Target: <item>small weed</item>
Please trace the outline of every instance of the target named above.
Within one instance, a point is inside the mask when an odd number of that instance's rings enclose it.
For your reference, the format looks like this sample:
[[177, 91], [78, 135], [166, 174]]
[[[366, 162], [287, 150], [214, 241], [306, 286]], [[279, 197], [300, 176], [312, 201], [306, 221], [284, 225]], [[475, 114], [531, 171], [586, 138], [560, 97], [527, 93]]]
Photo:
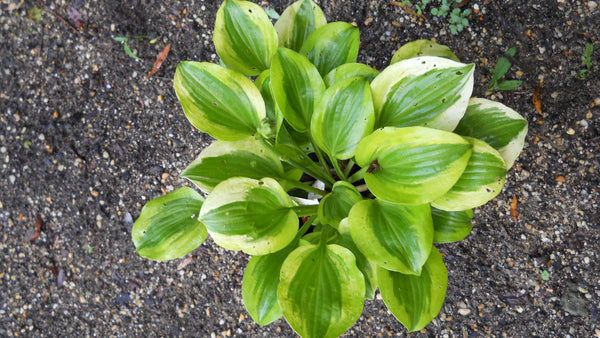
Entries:
[[471, 13], [470, 9], [461, 10], [458, 6], [452, 9], [454, 3], [459, 3], [463, 0], [434, 0], [440, 5], [436, 7], [433, 0], [422, 0], [413, 4], [410, 0], [403, 0], [401, 5], [414, 7], [418, 15], [423, 15], [427, 5], [431, 3], [430, 13], [435, 16], [441, 18], [447, 18], [449, 24], [450, 32], [454, 35], [463, 30], [469, 23], [468, 17]]
[[[131, 39], [127, 37], [113, 37], [113, 41], [114, 40], [118, 42], [123, 42], [124, 49], [127, 55], [136, 60], [141, 60], [131, 49], [128, 45], [128, 41]], [[136, 36], [135, 39], [141, 39], [148, 38], [148, 37], [144, 35], [139, 35], [141, 36]], [[156, 39], [154, 39], [150, 41], [150, 43], [154, 43]]]
[[38, 24], [40, 21], [41, 23], [43, 10], [41, 8], [37, 7], [33, 7], [27, 11], [28, 17], [28, 18], [37, 22]]
[[[507, 91], [515, 89], [521, 85], [522, 81], [518, 80], [507, 80], [500, 82], [500, 81], [508, 71], [512, 64], [507, 57], [502, 56], [498, 60], [495, 66], [491, 71], [492, 77], [490, 84], [487, 90], [489, 91], [498, 90]], [[509, 57], [514, 57], [516, 51], [516, 47], [513, 47], [506, 51], [505, 55]]]
[[593, 51], [593, 44], [591, 43], [587, 43], [586, 46], [584, 53], [581, 58], [586, 67], [586, 68], [580, 70], [580, 71], [579, 75], [581, 80], [586, 79], [590, 72], [592, 64], [592, 60], [591, 58]]
[[540, 275], [541, 279], [545, 281], [548, 281], [550, 278], [550, 273], [546, 270], [541, 270]]

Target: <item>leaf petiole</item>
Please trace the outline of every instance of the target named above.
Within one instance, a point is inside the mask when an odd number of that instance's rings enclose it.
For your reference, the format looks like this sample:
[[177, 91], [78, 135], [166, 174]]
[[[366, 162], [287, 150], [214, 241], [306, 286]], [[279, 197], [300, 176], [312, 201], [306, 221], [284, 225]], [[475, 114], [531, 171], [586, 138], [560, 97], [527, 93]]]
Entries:
[[318, 205], [300, 205], [298, 206], [290, 207], [289, 209], [295, 212], [298, 216], [299, 217], [316, 215], [318, 212]]

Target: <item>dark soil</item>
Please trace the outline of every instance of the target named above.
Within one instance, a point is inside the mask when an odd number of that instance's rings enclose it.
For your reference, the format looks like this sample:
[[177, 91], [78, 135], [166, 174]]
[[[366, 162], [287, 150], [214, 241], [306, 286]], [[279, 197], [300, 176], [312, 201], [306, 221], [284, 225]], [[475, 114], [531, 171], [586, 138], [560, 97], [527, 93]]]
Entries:
[[[193, 129], [184, 116], [171, 87], [175, 66], [182, 60], [218, 61], [210, 36], [219, 1], [155, 1], [7, 0], [0, 2], [0, 255], [0, 336], [269, 336], [293, 336], [284, 319], [262, 328], [252, 322], [241, 300], [241, 282], [247, 256], [218, 248], [210, 240], [186, 258], [161, 264], [138, 257], [130, 238], [132, 224], [145, 202], [188, 183], [177, 175], [212, 139]], [[600, 333], [600, 218], [599, 208], [600, 136], [600, 10], [598, 1], [550, 0], [465, 0], [462, 8], [478, 9], [466, 30], [452, 36], [446, 20], [418, 17], [389, 1], [359, 1], [321, 0], [327, 19], [353, 22], [362, 30], [360, 60], [382, 70], [400, 44], [419, 38], [429, 38], [450, 46], [463, 61], [477, 64], [475, 95], [499, 100], [525, 115], [531, 126], [524, 152], [508, 175], [503, 193], [484, 207], [477, 209], [472, 234], [460, 243], [439, 246], [449, 270], [448, 296], [439, 316], [417, 336], [598, 337]], [[380, 299], [365, 303], [363, 316], [346, 335], [359, 337], [406, 335], [405, 329], [389, 313]], [[518, 49], [507, 78], [524, 80], [522, 86], [515, 91], [486, 93], [491, 69], [502, 54], [513, 45]], [[594, 43], [591, 72], [584, 81], [578, 77], [585, 43]], [[166, 61], [157, 73], [146, 80], [157, 54], [168, 44], [173, 45]], [[113, 37], [130, 37], [129, 45], [142, 61], [133, 60]], [[261, 1], [280, 13], [291, 1]], [[510, 213], [514, 197], [518, 216]], [[540, 111], [533, 104], [539, 97]]]

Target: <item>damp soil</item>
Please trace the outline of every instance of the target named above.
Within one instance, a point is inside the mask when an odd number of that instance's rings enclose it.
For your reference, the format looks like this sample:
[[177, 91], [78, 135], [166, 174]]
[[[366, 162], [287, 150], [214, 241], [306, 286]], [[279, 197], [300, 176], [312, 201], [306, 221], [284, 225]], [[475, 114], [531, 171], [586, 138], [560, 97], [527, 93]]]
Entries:
[[[130, 238], [132, 225], [146, 201], [188, 184], [178, 173], [213, 140], [190, 126], [178, 104], [171, 84], [177, 62], [189, 60], [218, 62], [211, 33], [218, 2], [194, 0], [64, 1], [4, 0], [0, 4], [0, 336], [194, 336], [285, 337], [295, 335], [283, 318], [263, 328], [253, 323], [243, 306], [240, 286], [248, 256], [220, 249], [210, 240], [184, 258], [164, 264], [138, 257]], [[396, 2], [320, 0], [328, 21], [349, 21], [360, 27], [361, 35], [360, 61], [382, 70], [401, 44], [424, 37], [450, 46], [462, 61], [477, 65], [474, 95], [500, 101], [521, 113], [530, 123], [525, 149], [508, 176], [504, 190], [496, 199], [475, 211], [472, 235], [459, 243], [439, 245], [449, 271], [447, 297], [439, 316], [426, 328], [409, 336], [464, 337], [489, 336], [600, 337], [600, 226], [599, 197], [600, 148], [600, 10], [598, 1], [518, 0], [465, 0], [459, 5], [472, 10], [469, 27], [453, 36], [446, 20], [414, 15]], [[378, 298], [366, 302], [362, 317], [347, 333], [348, 337], [403, 336], [407, 333]], [[523, 80], [516, 90], [486, 92], [495, 62], [511, 47], [517, 47], [507, 79]], [[588, 78], [580, 79], [580, 70], [586, 68], [581, 58], [587, 43], [594, 45]], [[158, 73], [146, 78], [157, 56], [170, 43], [171, 51]], [[292, 1], [260, 1], [260, 5], [280, 12]], [[113, 37], [129, 37], [128, 46], [141, 60], [131, 58]]]

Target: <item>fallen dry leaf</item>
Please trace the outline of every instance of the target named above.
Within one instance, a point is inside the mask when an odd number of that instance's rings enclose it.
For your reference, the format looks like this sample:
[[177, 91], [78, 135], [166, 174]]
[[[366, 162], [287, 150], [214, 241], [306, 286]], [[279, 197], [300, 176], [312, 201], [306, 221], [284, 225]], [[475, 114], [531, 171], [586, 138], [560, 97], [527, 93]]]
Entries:
[[540, 95], [541, 90], [540, 87], [536, 87], [536, 88], [533, 95], [533, 103], [536, 110], [539, 114], [542, 114], [541, 99], [540, 100], [541, 93]]
[[191, 263], [192, 263], [193, 259], [192, 257], [188, 257], [184, 259], [178, 264], [177, 270], [180, 270], [184, 268]]
[[516, 195], [513, 195], [511, 205], [511, 209], [510, 211], [514, 221], [516, 224], [518, 221], [518, 219], [519, 213], [517, 209], [518, 203]]
[[172, 44], [168, 44], [158, 55], [152, 69], [148, 74], [146, 78], [147, 79], [156, 73], [160, 68], [165, 61], [169, 53]]

